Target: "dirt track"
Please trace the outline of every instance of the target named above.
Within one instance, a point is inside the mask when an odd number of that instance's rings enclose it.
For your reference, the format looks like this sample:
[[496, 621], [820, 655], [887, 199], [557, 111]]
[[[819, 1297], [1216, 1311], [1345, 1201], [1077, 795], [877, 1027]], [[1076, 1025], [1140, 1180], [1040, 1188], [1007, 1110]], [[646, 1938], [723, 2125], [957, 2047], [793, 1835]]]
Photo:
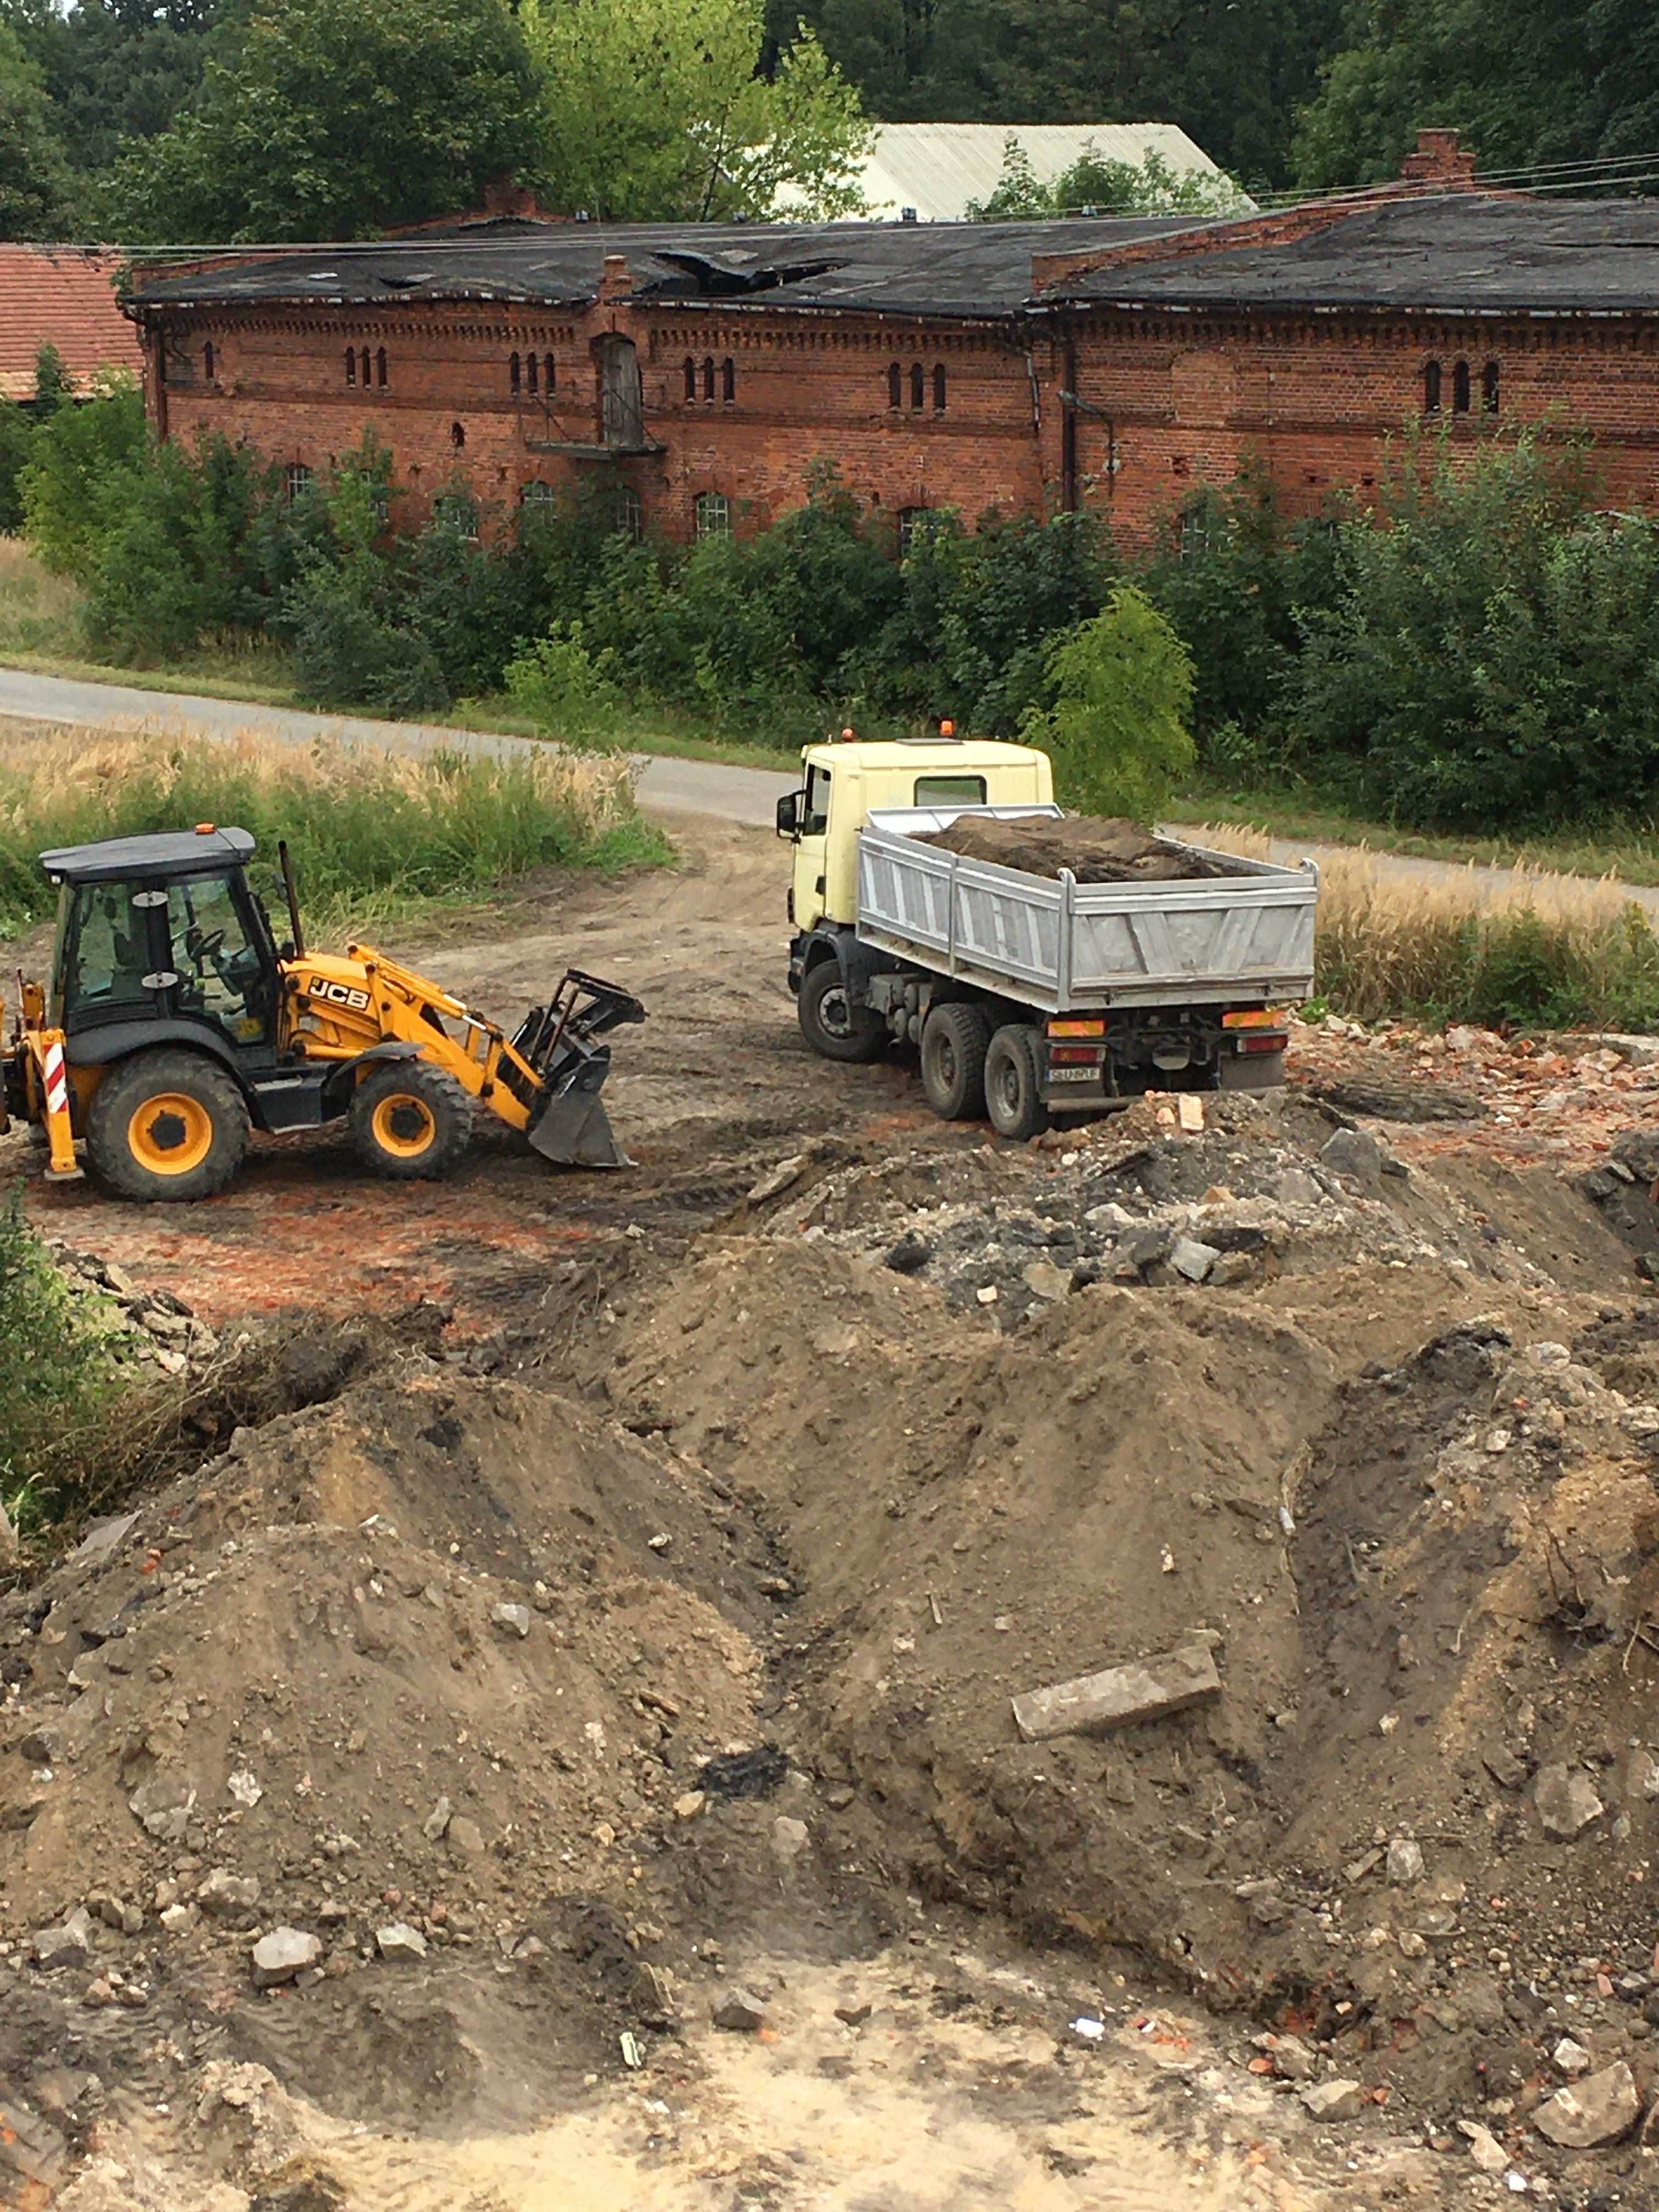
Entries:
[[[627, 982], [652, 1018], [618, 1035], [609, 1105], [633, 1170], [564, 1176], [492, 1136], [444, 1188], [364, 1184], [337, 1137], [262, 1144], [224, 1198], [180, 1214], [45, 1187], [20, 1139], [3, 1152], [41, 1225], [225, 1326], [254, 1312], [454, 1311], [335, 1395], [237, 1437], [0, 1612], [0, 2156], [71, 2212], [416, 2212], [661, 2208], [1306, 2208], [1506, 2201], [1511, 2184], [1476, 2172], [1459, 2121], [1491, 2129], [1536, 2202], [1638, 2205], [1652, 2185], [1638, 2147], [1563, 2154], [1533, 2130], [1569, 2029], [1596, 2069], [1626, 2067], [1649, 2107], [1659, 1625], [1659, 1339], [1633, 1248], [1652, 1243], [1641, 1139], [1659, 1090], [1620, 1056], [1304, 1035], [1286, 1098], [1213, 1101], [1201, 1132], [1154, 1100], [1079, 1139], [1012, 1149], [931, 1119], [905, 1066], [837, 1069], [805, 1053], [784, 987], [781, 853], [756, 832], [682, 823], [678, 875], [550, 890], [477, 944], [399, 947], [487, 1011], [510, 1017], [568, 962]], [[1197, 1632], [1212, 1637], [1226, 1686], [1216, 1705], [1102, 1741], [1016, 1741], [1008, 1695]], [[277, 1923], [318, 1935], [318, 1962], [289, 1988], [251, 1988], [249, 1945]], [[112, 1903], [78, 1963], [30, 1964], [34, 1933], [100, 1895]], [[1352, 2080], [1361, 2117], [1316, 2121], [1272, 2033], [1299, 2039], [1316, 2081]], [[1535, 1793], [1559, 1765], [1598, 1808], [1571, 1838], [1540, 1832]], [[758, 1796], [715, 1786], [720, 1755], [780, 1748]], [[764, 2006], [759, 2036], [715, 2029], [710, 2008], [741, 1982]], [[410, 1925], [428, 1955], [391, 1964], [376, 1929]], [[1383, 1853], [1404, 1838], [1425, 1863], [1395, 1882]], [[217, 1869], [258, 1895], [202, 1888]]]

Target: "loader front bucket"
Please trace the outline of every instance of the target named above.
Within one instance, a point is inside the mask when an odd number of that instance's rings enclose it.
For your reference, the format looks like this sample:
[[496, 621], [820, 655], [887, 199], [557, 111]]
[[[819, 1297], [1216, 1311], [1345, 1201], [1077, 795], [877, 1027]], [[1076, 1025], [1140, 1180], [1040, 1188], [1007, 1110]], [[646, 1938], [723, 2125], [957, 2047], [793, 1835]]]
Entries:
[[576, 1066], [556, 1090], [549, 1089], [527, 1129], [528, 1143], [541, 1155], [557, 1163], [586, 1168], [617, 1168], [633, 1164], [617, 1146], [599, 1092], [609, 1070], [608, 1056], [597, 1054]]

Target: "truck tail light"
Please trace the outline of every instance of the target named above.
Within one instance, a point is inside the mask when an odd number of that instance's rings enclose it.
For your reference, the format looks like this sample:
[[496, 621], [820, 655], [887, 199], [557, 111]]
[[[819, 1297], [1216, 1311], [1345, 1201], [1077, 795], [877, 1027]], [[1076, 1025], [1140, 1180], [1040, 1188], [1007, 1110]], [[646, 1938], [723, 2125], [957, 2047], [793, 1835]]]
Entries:
[[1077, 1065], [1098, 1065], [1104, 1057], [1104, 1042], [1097, 1042], [1093, 1043], [1049, 1044], [1048, 1057], [1050, 1066]]
[[1254, 1030], [1237, 1036], [1237, 1048], [1240, 1054], [1264, 1054], [1282, 1052], [1288, 1047], [1288, 1032]]
[[1047, 1034], [1049, 1039], [1080, 1037], [1104, 1038], [1105, 1024], [1103, 1019], [1051, 1019], [1047, 1025]]

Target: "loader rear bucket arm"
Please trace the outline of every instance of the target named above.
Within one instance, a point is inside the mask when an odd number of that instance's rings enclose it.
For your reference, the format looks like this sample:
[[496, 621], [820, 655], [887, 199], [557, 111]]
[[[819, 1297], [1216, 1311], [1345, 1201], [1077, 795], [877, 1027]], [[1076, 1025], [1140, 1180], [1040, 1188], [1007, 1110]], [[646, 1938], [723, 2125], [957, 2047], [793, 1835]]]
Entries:
[[75, 1154], [64, 1034], [61, 1030], [19, 1023], [18, 1047], [27, 1055], [26, 1074], [32, 1105], [46, 1134], [49, 1148], [48, 1179], [66, 1181], [81, 1178], [82, 1172]]
[[617, 1146], [599, 1094], [610, 1070], [610, 1048], [597, 1040], [611, 1028], [645, 1020], [645, 1010], [638, 999], [618, 986], [574, 969], [563, 976], [546, 1006], [532, 1009], [511, 1046], [537, 1076], [538, 1090], [526, 1131], [530, 1143], [542, 1156], [562, 1164], [596, 1168], [629, 1164]]

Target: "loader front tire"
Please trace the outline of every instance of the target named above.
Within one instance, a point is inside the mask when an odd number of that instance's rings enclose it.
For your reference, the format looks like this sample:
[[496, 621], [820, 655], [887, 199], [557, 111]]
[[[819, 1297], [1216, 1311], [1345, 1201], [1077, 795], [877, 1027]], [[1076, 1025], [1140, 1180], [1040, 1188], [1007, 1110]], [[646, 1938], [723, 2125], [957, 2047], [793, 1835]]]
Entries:
[[394, 1179], [437, 1179], [451, 1172], [471, 1143], [473, 1101], [460, 1083], [447, 1072], [423, 1060], [390, 1062], [368, 1074], [357, 1086], [349, 1114], [349, 1133], [360, 1160], [373, 1171]]
[[122, 1197], [143, 1202], [182, 1202], [208, 1198], [224, 1188], [237, 1170], [246, 1152], [250, 1127], [246, 1102], [229, 1073], [202, 1054], [154, 1049], [119, 1061], [99, 1084], [87, 1117], [88, 1160], [100, 1178]]

